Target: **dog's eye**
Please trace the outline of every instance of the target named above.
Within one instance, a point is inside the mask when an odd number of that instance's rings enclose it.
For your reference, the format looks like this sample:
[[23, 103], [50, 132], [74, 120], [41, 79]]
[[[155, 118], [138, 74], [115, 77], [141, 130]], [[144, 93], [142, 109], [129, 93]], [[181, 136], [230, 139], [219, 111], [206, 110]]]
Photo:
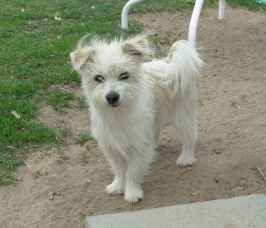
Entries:
[[101, 83], [105, 81], [104, 77], [100, 75], [96, 75], [94, 78], [95, 81]]
[[118, 79], [121, 80], [127, 80], [129, 77], [129, 73], [127, 72], [122, 73], [120, 74]]

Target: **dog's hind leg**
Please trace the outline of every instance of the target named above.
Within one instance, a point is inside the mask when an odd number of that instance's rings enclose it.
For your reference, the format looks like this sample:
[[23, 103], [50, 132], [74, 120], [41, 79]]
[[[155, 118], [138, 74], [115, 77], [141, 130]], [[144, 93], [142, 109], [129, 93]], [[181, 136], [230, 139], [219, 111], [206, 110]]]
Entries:
[[194, 145], [196, 141], [197, 137], [197, 129], [196, 110], [196, 106], [195, 102], [188, 103], [183, 101], [180, 101], [177, 106], [175, 112], [173, 112], [172, 125], [178, 137], [182, 144], [182, 151], [177, 161], [177, 165], [181, 167], [191, 165], [196, 161], [194, 157]]
[[106, 156], [108, 160], [115, 175], [115, 178], [111, 184], [107, 186], [105, 191], [109, 194], [124, 194], [125, 186], [125, 180], [126, 164], [125, 160], [121, 154], [114, 153], [113, 151], [109, 151], [109, 153], [106, 153]]

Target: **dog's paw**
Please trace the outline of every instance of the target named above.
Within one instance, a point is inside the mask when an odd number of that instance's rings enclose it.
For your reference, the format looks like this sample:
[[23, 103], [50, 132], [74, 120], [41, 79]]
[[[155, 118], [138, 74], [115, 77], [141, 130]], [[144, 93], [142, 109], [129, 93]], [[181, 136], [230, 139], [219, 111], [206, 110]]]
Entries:
[[128, 202], [133, 205], [139, 201], [141, 199], [143, 199], [144, 195], [143, 191], [141, 190], [143, 189], [139, 189], [134, 191], [129, 190], [125, 192], [125, 196], [124, 199]]
[[110, 195], [115, 195], [124, 194], [124, 185], [121, 183], [120, 183], [113, 181], [112, 184], [111, 184], [107, 186], [106, 187], [105, 191]]
[[194, 157], [195, 156], [185, 156], [182, 154], [181, 154], [178, 159], [177, 161], [177, 165], [180, 167], [184, 167], [193, 165], [196, 161]]

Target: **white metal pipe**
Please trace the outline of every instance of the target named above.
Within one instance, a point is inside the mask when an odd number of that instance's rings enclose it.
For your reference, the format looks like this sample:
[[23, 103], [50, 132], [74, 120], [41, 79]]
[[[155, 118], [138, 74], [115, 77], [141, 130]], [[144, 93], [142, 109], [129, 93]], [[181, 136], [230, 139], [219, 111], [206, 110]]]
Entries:
[[225, 17], [225, 0], [219, 0], [219, 19], [224, 19]]
[[121, 25], [122, 29], [127, 29], [128, 27], [128, 13], [131, 7], [136, 4], [144, 0], [131, 0], [127, 2], [122, 11], [121, 20]]
[[196, 47], [196, 40], [197, 28], [198, 22], [200, 15], [202, 7], [204, 0], [196, 0], [196, 2], [193, 11], [192, 16], [190, 22], [189, 29], [188, 40], [191, 46], [192, 45], [195, 49]]
[[[196, 47], [196, 41], [197, 29], [198, 23], [202, 8], [204, 0], [196, 0], [195, 4], [191, 18], [189, 27], [188, 40], [191, 46], [192, 45], [195, 49]], [[131, 7], [136, 4], [143, 1], [144, 0], [131, 0], [127, 2], [122, 11], [121, 20], [121, 25], [122, 29], [127, 29], [128, 27], [128, 13]], [[219, 0], [219, 19], [224, 19], [225, 15], [225, 0]]]

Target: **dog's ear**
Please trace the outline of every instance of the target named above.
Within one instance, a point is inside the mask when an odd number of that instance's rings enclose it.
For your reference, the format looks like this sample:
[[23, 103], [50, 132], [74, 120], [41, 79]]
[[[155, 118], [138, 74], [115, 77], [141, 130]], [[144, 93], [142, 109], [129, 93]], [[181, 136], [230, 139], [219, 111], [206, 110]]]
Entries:
[[146, 36], [138, 36], [131, 39], [124, 41], [121, 46], [123, 53], [131, 56], [135, 58], [143, 60], [146, 57], [150, 54], [150, 51], [148, 41], [146, 38]]
[[74, 69], [78, 71], [82, 70], [82, 69], [85, 65], [85, 63], [93, 62], [93, 57], [95, 54], [95, 50], [93, 48], [87, 47], [89, 48], [79, 48], [71, 53], [70, 54], [70, 58], [72, 62]]

